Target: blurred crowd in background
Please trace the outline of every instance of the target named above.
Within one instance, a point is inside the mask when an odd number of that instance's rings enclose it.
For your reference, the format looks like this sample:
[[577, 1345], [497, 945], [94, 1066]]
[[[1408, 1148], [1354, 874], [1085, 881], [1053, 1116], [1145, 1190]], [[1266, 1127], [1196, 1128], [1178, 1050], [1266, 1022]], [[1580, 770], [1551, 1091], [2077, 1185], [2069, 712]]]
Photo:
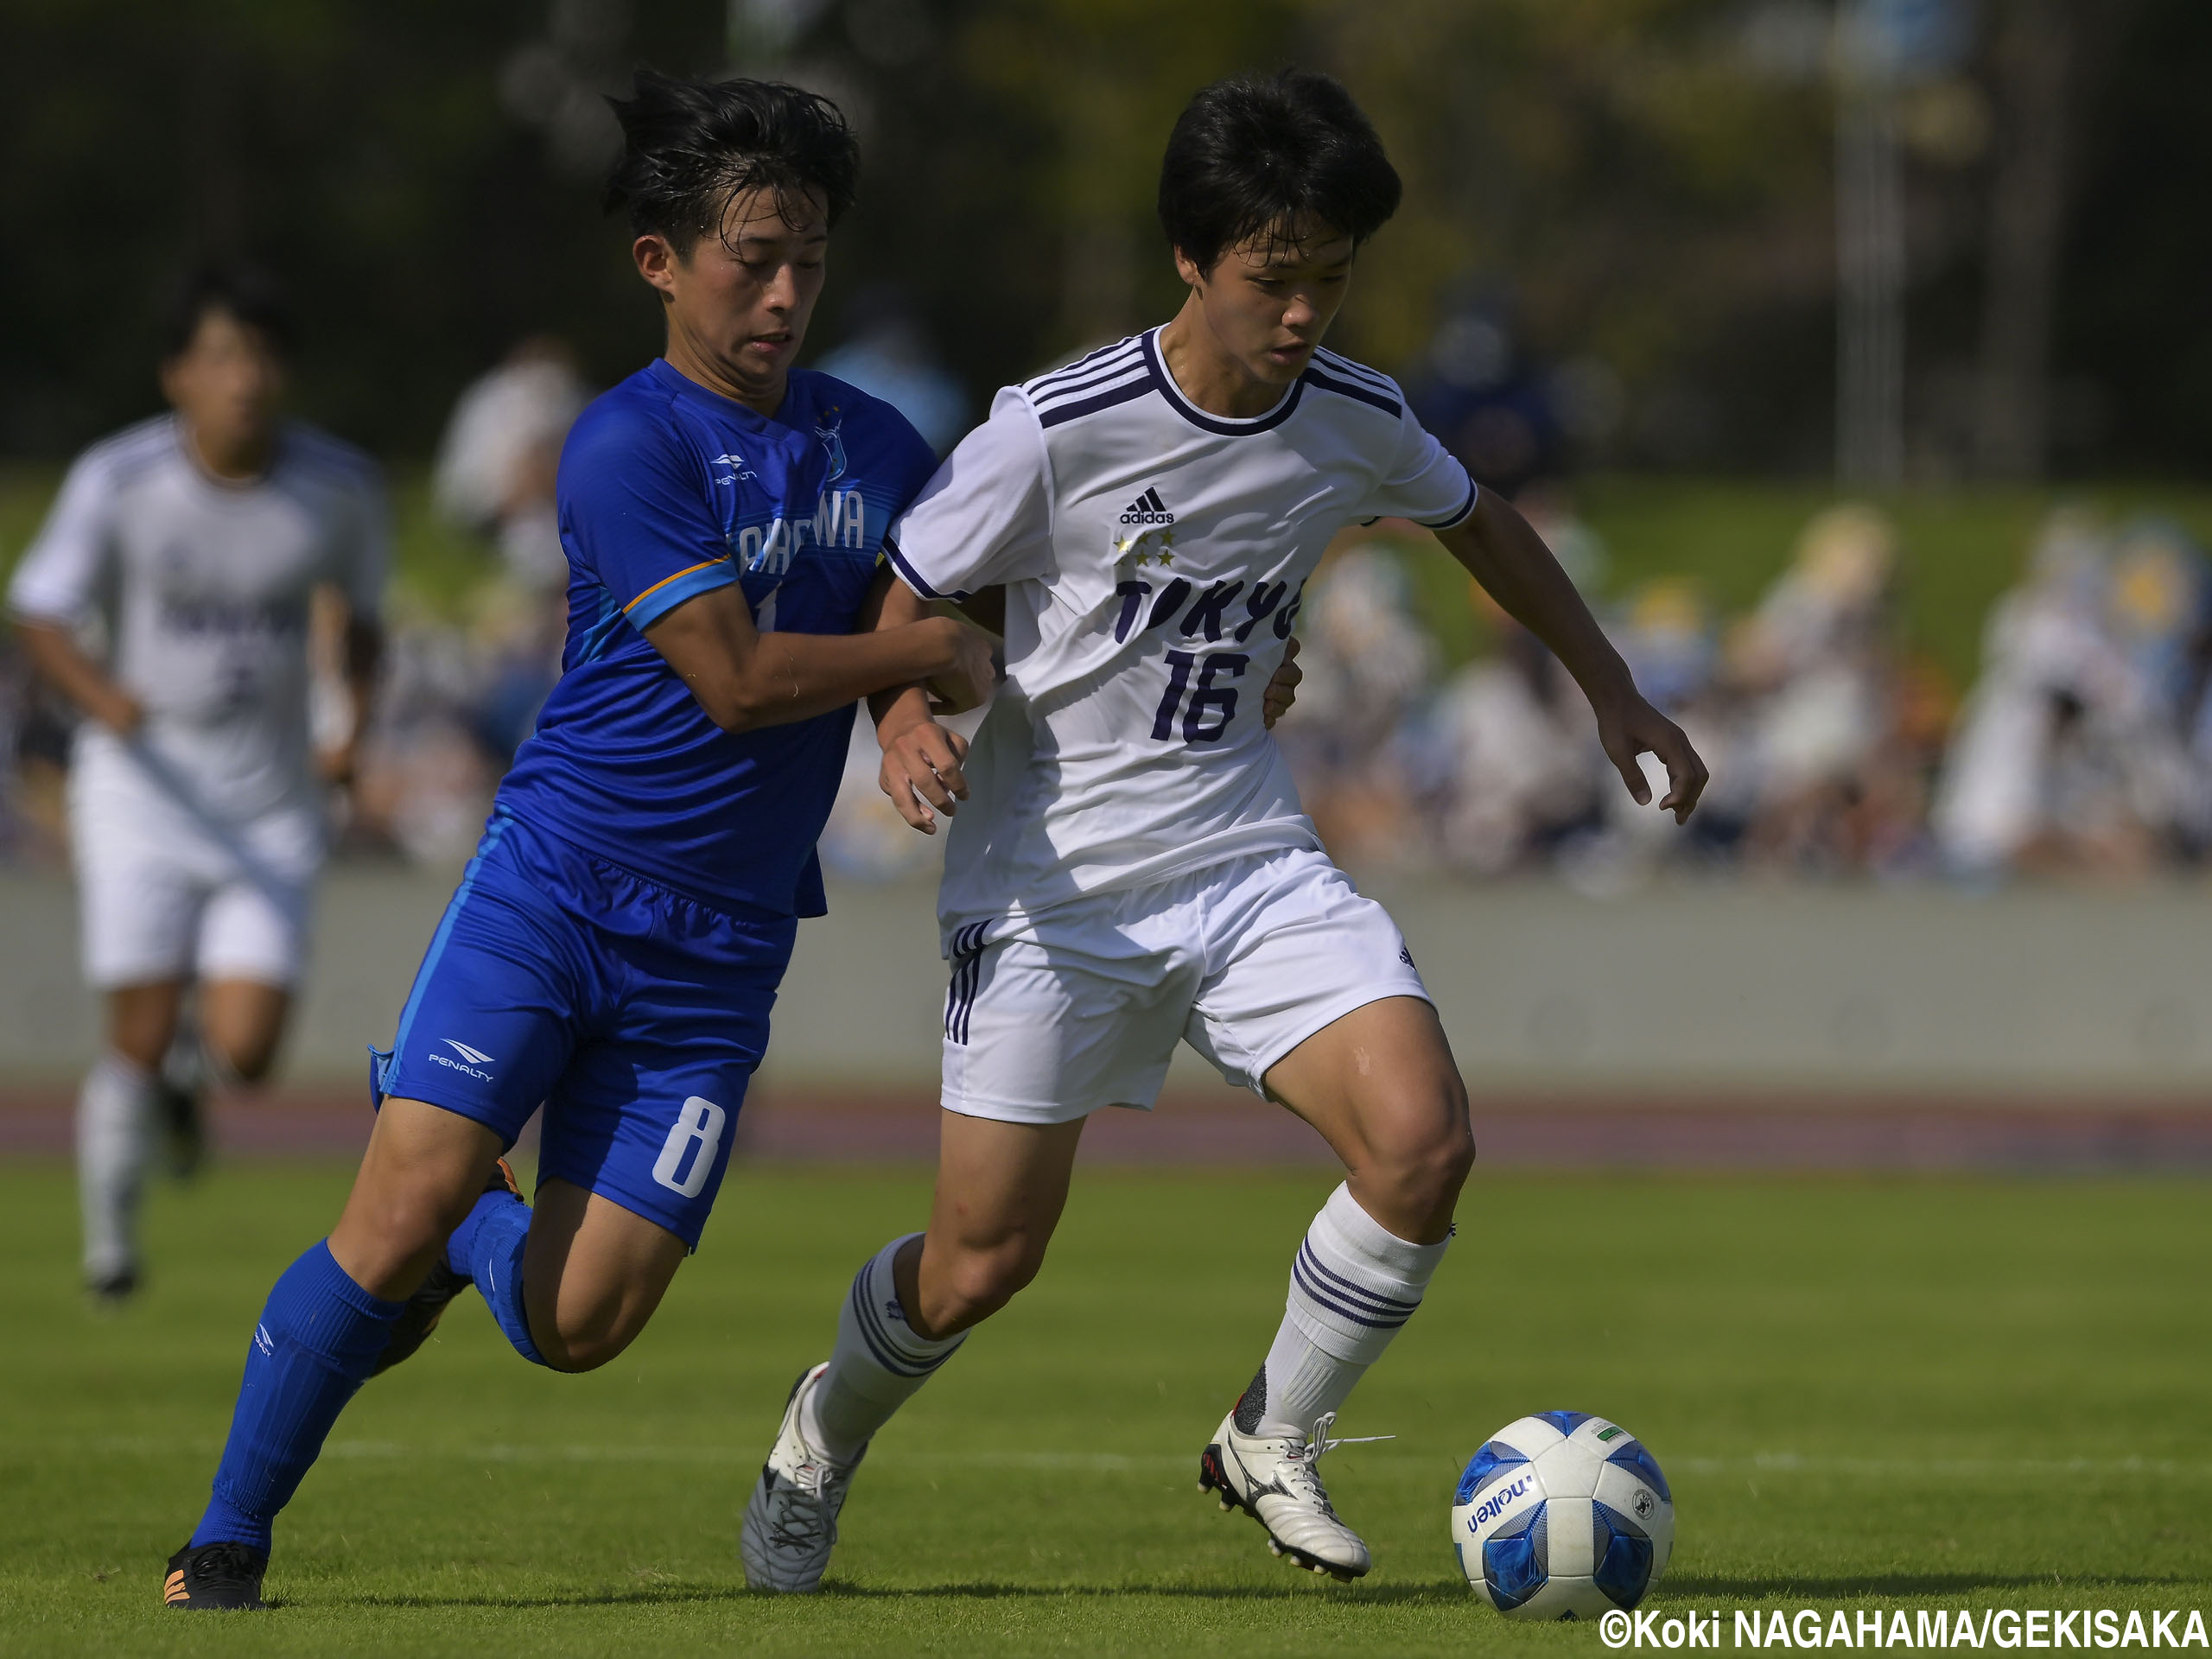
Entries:
[[[1553, 657], [1467, 581], [1435, 579], [1444, 554], [1412, 525], [1347, 531], [1313, 583], [1300, 622], [1305, 685], [1278, 734], [1324, 839], [1350, 865], [1497, 878], [1548, 872], [1592, 893], [1623, 891], [1665, 870], [1990, 881], [2012, 874], [2133, 874], [2203, 860], [2212, 840], [2212, 561], [2169, 520], [2104, 523], [2083, 509], [2056, 511], [2020, 554], [2021, 578], [1987, 615], [1978, 680], [1962, 688], [1909, 641], [1898, 604], [1899, 531], [1878, 507], [1847, 501], [1818, 512], [1774, 558], [1780, 573], [1745, 614], [1721, 615], [1689, 577], [1614, 582], [1604, 541], [1578, 516], [1565, 462], [1579, 390], [1521, 361], [1502, 322], [1478, 307], [1449, 321], [1404, 379], [1424, 423], [1526, 512], [1593, 605], [1648, 696], [1689, 729], [1714, 775], [1701, 810], [1686, 829], [1632, 803], [1599, 746], [1586, 702]], [[464, 391], [450, 413], [429, 480], [434, 512], [478, 550], [480, 574], [457, 605], [440, 610], [397, 594], [376, 717], [351, 793], [334, 804], [342, 853], [450, 866], [472, 849], [494, 788], [559, 672], [568, 571], [554, 516], [556, 469], [563, 436], [593, 391], [563, 341], [534, 335]], [[0, 853], [22, 865], [58, 867], [67, 716], [10, 660], [0, 679], [0, 739], [17, 758], [0, 799]], [[950, 449], [974, 413], [912, 315], [887, 289], [821, 365], [899, 405], [942, 451]], [[862, 721], [823, 856], [844, 877], [880, 880], [925, 874], [942, 850], [901, 823], [876, 790], [874, 746]], [[1455, 663], [1444, 639], [1476, 641], [1472, 657]]]
[[[1602, 750], [1585, 702], [1548, 652], [1470, 588], [1493, 647], [1447, 671], [1407, 578], [1410, 543], [1375, 538], [1345, 546], [1319, 579], [1301, 619], [1306, 677], [1299, 708], [1280, 729], [1309, 810], [1333, 849], [1348, 861], [1497, 876], [1549, 869], [1586, 892], [1619, 892], [1664, 868], [1986, 882], [2012, 874], [2134, 874], [2199, 861], [2212, 847], [2211, 564], [2177, 525], [2157, 520], [2112, 525], [2070, 511], [2054, 513], [2026, 554], [2024, 576], [1990, 614], [1980, 678], [1961, 696], [1934, 662], [1904, 645], [1896, 609], [1897, 530], [1876, 508], [1844, 503], [1806, 524], [1783, 572], [1746, 615], [1717, 616], [1690, 582], [1657, 579], [1592, 602], [1647, 694], [1685, 726], [1712, 767], [1713, 782], [1688, 828], [1633, 804]], [[1541, 490], [1522, 503], [1580, 581], [1601, 582], [1605, 554], [1560, 490]]]
[[[1224, 72], [1299, 62], [1341, 75], [1378, 120], [1407, 188], [1330, 343], [1398, 374], [1428, 428], [1541, 528], [1656, 699], [1694, 732], [1716, 780], [1690, 827], [1630, 808], [1558, 666], [1408, 531], [1349, 536], [1307, 596], [1302, 699], [1279, 734], [1328, 842], [1346, 861], [1501, 877], [1541, 870], [1606, 892], [1672, 868], [1988, 881], [2015, 873], [2127, 873], [2195, 862], [2212, 846], [2206, 559], [2176, 524], [2062, 513], [2019, 541], [2018, 585], [1991, 608], [1980, 652], [1904, 623], [1899, 527], [1853, 499], [1866, 487], [2039, 491], [2052, 480], [2202, 479], [2212, 464], [2212, 340], [2198, 292], [2212, 221], [2197, 206], [2212, 131], [2200, 114], [2212, 10], [2190, 0], [1679, 0], [1599, 8], [1518, 0], [681, 0], [646, 8], [622, 0], [337, 0], [306, 8], [16, 7], [0, 74], [0, 127], [29, 164], [0, 178], [0, 564], [20, 551], [23, 498], [86, 442], [147, 412], [160, 270], [257, 251], [294, 289], [305, 323], [294, 392], [300, 411], [396, 464], [408, 530], [377, 717], [338, 831], [341, 853], [449, 864], [470, 850], [493, 790], [556, 676], [565, 616], [552, 484], [562, 435], [588, 398], [657, 350], [661, 326], [598, 201], [617, 131], [606, 104], [638, 66], [784, 76], [835, 96], [861, 134], [866, 168], [814, 332], [821, 366], [890, 398], [942, 452], [978, 416], [987, 391], [1169, 314], [1181, 297], [1153, 211], [1160, 143], [1193, 87]], [[1837, 505], [1771, 537], [1764, 595], [1728, 606], [1623, 541], [1617, 560], [1575, 508], [1577, 477], [1815, 478], [1834, 466]], [[57, 868], [67, 721], [0, 640], [0, 861]], [[852, 876], [918, 872], [938, 855], [877, 798], [864, 734], [824, 855]], [[135, 280], [88, 284], [54, 246], [97, 245], [131, 225]], [[1909, 563], [1923, 573], [1950, 551], [1915, 537]]]

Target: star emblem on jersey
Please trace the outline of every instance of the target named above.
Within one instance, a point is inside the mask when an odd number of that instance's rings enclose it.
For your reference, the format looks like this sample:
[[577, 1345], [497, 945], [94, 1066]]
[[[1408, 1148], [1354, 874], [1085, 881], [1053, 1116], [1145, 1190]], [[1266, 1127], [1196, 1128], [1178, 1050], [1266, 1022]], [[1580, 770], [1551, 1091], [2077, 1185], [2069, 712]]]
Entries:
[[1155, 563], [1162, 567], [1173, 566], [1173, 555], [1166, 550], [1173, 546], [1175, 513], [1166, 506], [1156, 486], [1149, 487], [1129, 505], [1118, 519], [1122, 529], [1112, 543], [1118, 559], [1135, 553], [1134, 563], [1139, 567]]

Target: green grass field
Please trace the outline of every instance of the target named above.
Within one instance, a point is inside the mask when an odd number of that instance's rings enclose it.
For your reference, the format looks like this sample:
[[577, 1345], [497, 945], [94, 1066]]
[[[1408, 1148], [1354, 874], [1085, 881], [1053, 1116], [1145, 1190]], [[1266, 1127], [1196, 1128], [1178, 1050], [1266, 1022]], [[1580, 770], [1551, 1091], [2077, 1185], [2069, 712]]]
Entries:
[[157, 1607], [161, 1568], [202, 1503], [252, 1319], [273, 1275], [334, 1212], [346, 1174], [326, 1165], [249, 1166], [157, 1198], [149, 1219], [156, 1281], [126, 1316], [95, 1320], [74, 1294], [70, 1185], [55, 1164], [0, 1166], [0, 1653], [403, 1653], [1603, 1652], [1591, 1628], [1509, 1624], [1457, 1581], [1446, 1516], [1458, 1467], [1488, 1431], [1527, 1411], [1565, 1405], [1603, 1411], [1646, 1439], [1673, 1478], [1680, 1541], [1656, 1601], [1667, 1607], [2212, 1607], [2206, 1190], [2198, 1183], [1480, 1177], [1427, 1306], [1354, 1398], [1344, 1430], [1399, 1438], [1332, 1454], [1332, 1491], [1376, 1548], [1377, 1572], [1357, 1588], [1319, 1584], [1272, 1560], [1257, 1528], [1194, 1491], [1195, 1454], [1265, 1348], [1294, 1241], [1329, 1185], [1325, 1175], [1088, 1171], [1042, 1281], [970, 1345], [882, 1438], [856, 1484], [829, 1593], [793, 1602], [750, 1597], [734, 1555], [736, 1517], [793, 1374], [826, 1351], [837, 1297], [860, 1259], [925, 1211], [922, 1173], [757, 1167], [733, 1178], [701, 1252], [633, 1351], [593, 1376], [561, 1378], [517, 1361], [472, 1297], [420, 1357], [363, 1391], [279, 1528], [268, 1615], [183, 1616]]

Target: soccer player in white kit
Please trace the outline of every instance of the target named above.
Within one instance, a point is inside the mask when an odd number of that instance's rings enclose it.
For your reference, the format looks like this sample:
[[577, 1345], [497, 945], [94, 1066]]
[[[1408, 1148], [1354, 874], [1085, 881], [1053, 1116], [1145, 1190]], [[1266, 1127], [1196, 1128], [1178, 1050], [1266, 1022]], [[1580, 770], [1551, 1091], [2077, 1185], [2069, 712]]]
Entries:
[[927, 1233], [893, 1239], [861, 1268], [841, 1310], [833, 1357], [802, 1375], [747, 1510], [741, 1541], [749, 1583], [810, 1591], [827, 1565], [847, 1487], [873, 1434], [963, 1339], [1034, 1275], [1063, 1205], [1083, 1121], [1099, 1107], [1151, 1105], [1177, 1040], [1315, 1126], [1348, 1171], [1294, 1254], [1285, 1317], [1256, 1374], [1201, 1453], [1200, 1484], [1262, 1522], [1277, 1554], [1342, 1580], [1370, 1570], [1367, 1546], [1334, 1512], [1315, 1469], [1341, 1405], [1416, 1307], [1448, 1244], [1456, 1198], [1474, 1156], [1465, 1091], [1427, 991], [1396, 925], [1329, 862], [1253, 702], [1290, 640], [1305, 583], [1340, 527], [1388, 516], [1426, 524], [1502, 605], [1550, 645], [1589, 697], [1606, 752], [1638, 802], [1650, 799], [1637, 756], [1655, 753], [1672, 780], [1661, 808], [1688, 817], [1707, 774], [1684, 734], [1649, 705], [1547, 549], [1510, 505], [1484, 493], [1412, 416], [1391, 380], [1318, 346], [1344, 296], [1358, 246], [1395, 210], [1400, 185], [1371, 128], [1344, 89], [1320, 74], [1212, 85], [1186, 108], [1167, 146], [1160, 213], [1190, 296], [1174, 321], [1001, 394], [887, 539], [913, 606], [1004, 587], [1007, 681], [969, 751], [932, 722], [918, 691], [878, 700], [885, 788], [918, 828], [954, 812], [939, 911], [952, 976], [945, 1016], [939, 1179]]
[[[378, 645], [376, 617], [388, 558], [385, 505], [376, 467], [363, 454], [317, 429], [277, 417], [289, 322], [280, 295], [257, 272], [208, 269], [181, 290], [160, 373], [173, 412], [125, 429], [82, 454], [10, 586], [9, 601], [29, 660], [83, 713], [69, 775], [73, 849], [80, 893], [84, 972], [106, 998], [106, 1047], [85, 1079], [78, 1106], [78, 1152], [86, 1287], [106, 1300], [128, 1296], [141, 1275], [135, 1224], [143, 1173], [162, 1119], [194, 1152], [199, 1063], [238, 1082], [257, 1082], [270, 1071], [299, 972], [312, 883], [324, 853], [323, 781], [351, 775], [351, 741], [322, 755], [311, 752], [309, 622], [312, 595], [327, 586], [344, 599], [352, 731], [359, 731]], [[199, 1041], [175, 1044], [186, 997], [197, 981]], [[88, 622], [105, 645], [87, 649]]]

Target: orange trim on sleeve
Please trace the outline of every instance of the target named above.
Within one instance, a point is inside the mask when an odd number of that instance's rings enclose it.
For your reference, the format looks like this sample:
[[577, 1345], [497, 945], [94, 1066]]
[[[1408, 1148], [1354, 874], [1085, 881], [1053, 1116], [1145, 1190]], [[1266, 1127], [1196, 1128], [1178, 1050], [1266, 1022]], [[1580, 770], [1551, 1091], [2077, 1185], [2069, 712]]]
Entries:
[[626, 604], [623, 608], [626, 614], [645, 600], [662, 588], [690, 575], [715, 564], [728, 563], [727, 558], [717, 558], [702, 562], [671, 575], [648, 588]]

